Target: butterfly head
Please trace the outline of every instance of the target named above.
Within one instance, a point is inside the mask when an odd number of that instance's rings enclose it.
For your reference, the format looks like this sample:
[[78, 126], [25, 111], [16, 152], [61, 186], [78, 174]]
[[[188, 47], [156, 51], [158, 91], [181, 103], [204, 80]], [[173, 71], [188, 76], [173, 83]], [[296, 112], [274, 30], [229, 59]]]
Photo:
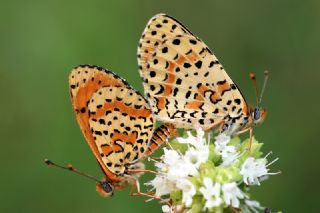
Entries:
[[108, 197], [113, 196], [114, 192], [113, 194], [113, 186], [107, 181], [101, 181], [96, 184], [96, 191], [103, 197]]
[[265, 119], [267, 114], [267, 110], [259, 107], [260, 106], [257, 106], [251, 109], [251, 114], [253, 121], [254, 124], [261, 124]]
[[253, 82], [256, 93], [256, 100], [257, 102], [256, 107], [250, 109], [250, 111], [253, 123], [256, 124], [261, 124], [265, 119], [267, 114], [267, 110], [260, 107], [261, 101], [262, 103], [262, 98], [266, 85], [269, 76], [269, 72], [266, 70], [264, 73], [265, 79], [264, 77], [264, 81], [261, 92], [259, 93], [255, 76], [252, 72], [250, 75], [250, 77]]

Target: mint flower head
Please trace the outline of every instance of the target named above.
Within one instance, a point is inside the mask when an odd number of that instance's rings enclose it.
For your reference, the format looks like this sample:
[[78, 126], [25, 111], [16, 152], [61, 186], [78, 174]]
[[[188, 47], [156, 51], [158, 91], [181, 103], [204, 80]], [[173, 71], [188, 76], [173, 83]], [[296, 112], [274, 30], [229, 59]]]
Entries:
[[249, 143], [249, 139], [242, 141], [237, 137], [232, 138], [224, 134], [220, 134], [214, 138], [210, 139], [210, 133], [205, 134], [203, 130], [199, 128], [193, 133], [187, 132], [184, 137], [179, 137], [171, 141], [167, 147], [163, 148], [164, 152], [159, 161], [155, 161], [155, 166], [158, 173], [154, 179], [145, 184], [155, 192], [155, 196], [159, 198], [163, 201], [167, 201], [167, 204], [162, 206], [162, 211], [166, 213], [180, 212], [187, 213], [209, 212], [222, 213], [227, 210], [235, 212], [241, 212], [245, 213], [256, 212], [260, 212], [264, 209], [258, 201], [251, 200], [249, 192], [250, 186], [255, 185], [260, 185], [263, 180], [270, 175], [278, 173], [270, 173], [268, 168], [275, 160], [268, 164], [267, 156], [263, 157], [260, 149], [262, 144], [253, 139], [250, 152], [248, 151]]

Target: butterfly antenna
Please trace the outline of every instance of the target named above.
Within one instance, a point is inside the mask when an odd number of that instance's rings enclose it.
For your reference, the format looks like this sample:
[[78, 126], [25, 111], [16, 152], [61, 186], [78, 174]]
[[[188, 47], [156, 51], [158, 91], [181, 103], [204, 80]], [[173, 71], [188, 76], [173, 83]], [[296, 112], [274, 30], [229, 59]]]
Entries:
[[265, 91], [266, 86], [269, 76], [269, 72], [270, 71], [266, 70], [264, 72], [264, 81], [260, 96], [259, 101], [259, 105], [261, 103], [264, 91]]
[[70, 164], [69, 164], [65, 167], [57, 164], [47, 159], [45, 159], [44, 162], [49, 166], [57, 167], [58, 168], [67, 170], [75, 173], [79, 175], [90, 179], [95, 181], [96, 182], [101, 183], [101, 181], [94, 177], [86, 173], [79, 171], [76, 169]]
[[259, 90], [258, 90], [256, 78], [254, 73], [250, 73], [250, 79], [252, 80], [253, 84], [256, 94], [256, 101], [258, 107], [260, 103], [259, 100]]

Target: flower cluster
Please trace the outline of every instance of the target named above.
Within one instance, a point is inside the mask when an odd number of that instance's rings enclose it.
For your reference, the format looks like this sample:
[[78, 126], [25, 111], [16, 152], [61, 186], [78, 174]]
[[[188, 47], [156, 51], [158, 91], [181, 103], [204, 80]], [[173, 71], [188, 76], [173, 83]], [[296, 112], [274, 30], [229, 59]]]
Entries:
[[258, 212], [263, 209], [257, 201], [250, 200], [248, 191], [250, 186], [258, 184], [269, 175], [277, 173], [270, 173], [268, 168], [275, 160], [268, 164], [267, 161], [267, 156], [263, 157], [260, 149], [262, 144], [253, 139], [251, 150], [248, 152], [249, 143], [249, 139], [242, 142], [238, 137], [231, 137], [224, 134], [220, 134], [211, 141], [209, 134], [205, 134], [202, 129], [197, 129], [195, 137], [190, 131], [183, 137], [179, 137], [170, 142], [170, 148], [164, 148], [164, 152], [159, 161], [154, 162], [158, 172], [155, 178], [145, 185], [151, 186], [155, 192], [155, 196], [164, 199], [169, 199], [172, 205], [164, 205], [162, 208], [163, 212], [190, 212], [194, 213], [199, 212], [222, 212], [226, 209], [233, 209], [239, 212]]

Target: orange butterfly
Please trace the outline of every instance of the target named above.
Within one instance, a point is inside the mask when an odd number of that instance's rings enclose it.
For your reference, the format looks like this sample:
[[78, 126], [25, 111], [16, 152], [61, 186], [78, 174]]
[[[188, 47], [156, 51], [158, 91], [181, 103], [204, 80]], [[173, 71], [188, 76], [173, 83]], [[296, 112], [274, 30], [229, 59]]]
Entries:
[[254, 124], [262, 123], [266, 116], [266, 110], [259, 108], [260, 100], [255, 108], [248, 107], [245, 99], [236, 85], [227, 74], [218, 60], [206, 44], [197, 37], [177, 20], [165, 14], [159, 14], [150, 19], [143, 33], [139, 43], [138, 54], [138, 59], [140, 74], [144, 82], [145, 93], [156, 118], [166, 123], [172, 123], [178, 128], [191, 128], [200, 127], [208, 131], [213, 128], [220, 127], [220, 131], [230, 135], [247, 131]]
[[[112, 72], [96, 66], [86, 65], [80, 65], [72, 70], [69, 77], [69, 82], [72, 105], [82, 132], [101, 168], [105, 175], [104, 180], [100, 181], [90, 176], [76, 170], [71, 166], [68, 168], [60, 166], [48, 160], [45, 163], [74, 171], [79, 174], [89, 177], [97, 182], [96, 189], [101, 195], [105, 197], [113, 194], [114, 189], [121, 189], [125, 187], [129, 184], [133, 184], [131, 194], [152, 197], [151, 195], [140, 192], [138, 178], [143, 172], [150, 171], [145, 169], [144, 164], [139, 161], [148, 156], [171, 135], [173, 130], [170, 125], [165, 125], [161, 126], [155, 130], [155, 120], [151, 110], [146, 100], [140, 93], [135, 90], [123, 79]], [[135, 187], [137, 187], [138, 193], [133, 193]]]

